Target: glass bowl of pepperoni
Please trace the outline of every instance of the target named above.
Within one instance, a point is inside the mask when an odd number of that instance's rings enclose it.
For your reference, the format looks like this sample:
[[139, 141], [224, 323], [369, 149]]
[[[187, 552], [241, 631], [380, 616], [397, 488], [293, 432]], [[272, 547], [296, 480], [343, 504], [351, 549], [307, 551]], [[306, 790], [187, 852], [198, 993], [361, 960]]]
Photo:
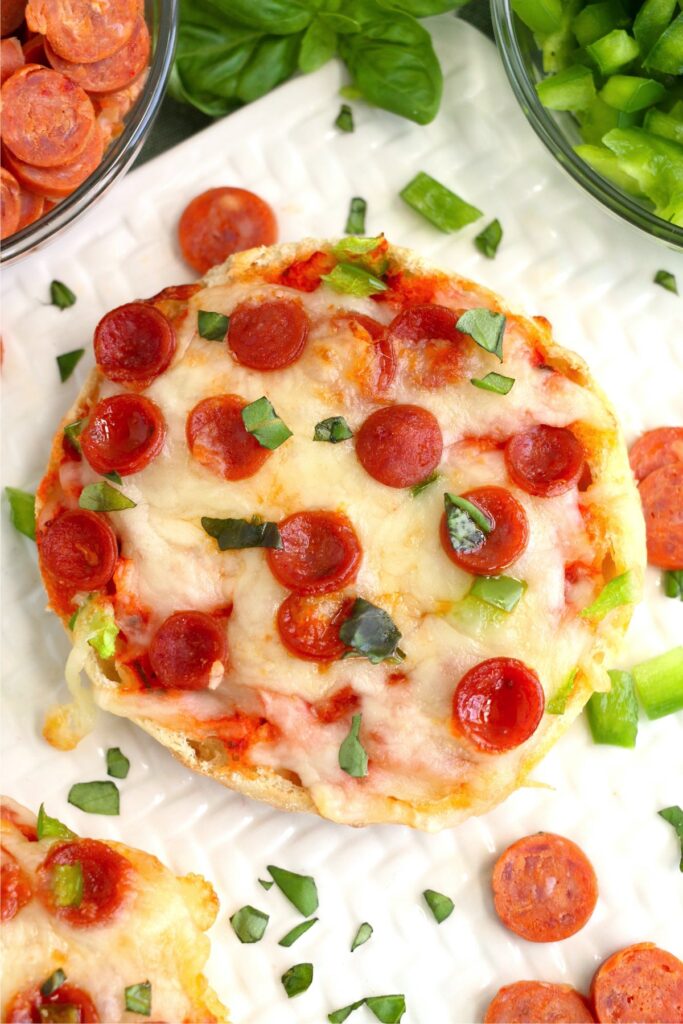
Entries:
[[0, 66], [2, 71], [1, 234], [0, 258], [5, 265], [45, 244], [77, 218], [122, 175], [141, 148], [159, 108], [171, 69], [176, 35], [178, 0], [106, 0], [98, 5], [89, 0], [2, 0], [2, 36]]

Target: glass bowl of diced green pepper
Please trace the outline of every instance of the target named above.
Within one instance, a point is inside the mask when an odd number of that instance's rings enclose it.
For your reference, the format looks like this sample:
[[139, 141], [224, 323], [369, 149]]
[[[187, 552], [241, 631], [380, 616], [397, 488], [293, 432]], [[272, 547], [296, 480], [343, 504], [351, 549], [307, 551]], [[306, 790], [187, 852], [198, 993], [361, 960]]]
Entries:
[[523, 110], [535, 131], [572, 177], [605, 206], [634, 225], [674, 247], [683, 249], [683, 0], [491, 0], [495, 32], [506, 71]]

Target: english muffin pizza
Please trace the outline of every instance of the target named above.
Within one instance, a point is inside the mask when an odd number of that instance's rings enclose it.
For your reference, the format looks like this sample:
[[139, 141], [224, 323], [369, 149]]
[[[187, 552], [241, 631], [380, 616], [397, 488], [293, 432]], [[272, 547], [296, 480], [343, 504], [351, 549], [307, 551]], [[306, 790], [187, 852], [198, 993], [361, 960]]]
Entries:
[[97, 706], [135, 721], [189, 766], [232, 788], [289, 810], [309, 810], [344, 823], [396, 822], [434, 830], [490, 808], [512, 791], [579, 712], [592, 692], [609, 688], [607, 674], [639, 593], [644, 560], [643, 523], [623, 441], [612, 411], [579, 357], [553, 343], [548, 321], [515, 315], [489, 290], [430, 266], [381, 237], [278, 245], [237, 254], [194, 285], [174, 287], [106, 313], [94, 332], [95, 369], [58, 431], [36, 504], [40, 565], [51, 604], [74, 640], [66, 675], [78, 700], [49, 712], [45, 735], [59, 747], [74, 746], [92, 715], [79, 675], [86, 669]]

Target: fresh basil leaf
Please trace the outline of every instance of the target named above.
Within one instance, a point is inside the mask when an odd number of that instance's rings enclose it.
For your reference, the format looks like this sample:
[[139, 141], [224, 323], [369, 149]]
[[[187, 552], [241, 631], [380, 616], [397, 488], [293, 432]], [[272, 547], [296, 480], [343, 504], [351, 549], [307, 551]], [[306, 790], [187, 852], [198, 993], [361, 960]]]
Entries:
[[657, 812], [663, 819], [673, 827], [680, 842], [681, 848], [681, 852], [680, 871], [683, 872], [683, 811], [680, 806], [675, 805], [663, 809]]
[[64, 435], [76, 452], [81, 453], [81, 447], [78, 439], [85, 425], [86, 421], [85, 419], [80, 419], [68, 424], [64, 428]]
[[38, 841], [47, 838], [56, 838], [71, 839], [77, 835], [57, 819], [49, 816], [45, 811], [44, 804], [41, 804], [38, 812], [36, 829]]
[[347, 104], [342, 104], [338, 115], [333, 124], [343, 132], [350, 133], [354, 132], [355, 128], [353, 113], [352, 108]]
[[502, 395], [507, 395], [511, 390], [515, 382], [514, 378], [508, 377], [491, 371], [482, 378], [471, 378], [470, 381], [475, 387]]
[[356, 778], [366, 777], [368, 773], [368, 758], [367, 753], [361, 743], [359, 737], [362, 715], [357, 714], [353, 716], [349, 733], [342, 743], [339, 749], [338, 759], [340, 768], [350, 776]]
[[87, 642], [103, 660], [111, 659], [115, 655], [116, 639], [119, 633], [119, 629], [113, 616], [95, 605], [88, 622], [88, 631]]
[[254, 436], [261, 446], [274, 451], [285, 442], [293, 434], [278, 416], [269, 400], [264, 396], [242, 408], [241, 414], [245, 429]]
[[458, 330], [470, 336], [481, 348], [497, 356], [502, 363], [503, 357], [503, 340], [506, 323], [505, 315], [492, 312], [484, 307], [469, 310], [460, 316], [456, 324]]
[[360, 89], [352, 85], [344, 85], [339, 90], [339, 95], [346, 99], [353, 101], [359, 100], [363, 98], [363, 95]]
[[455, 232], [482, 216], [482, 211], [468, 203], [445, 186], [424, 172], [419, 172], [399, 193], [403, 200], [440, 230], [446, 233]]
[[74, 784], [71, 788], [68, 795], [68, 802], [87, 813], [115, 816], [120, 814], [120, 802], [119, 791], [114, 783], [109, 781], [95, 781], [91, 782]]
[[244, 103], [249, 103], [263, 96], [292, 75], [296, 70], [300, 41], [296, 35], [279, 36], [274, 35], [264, 38], [256, 47], [238, 79], [236, 96]]
[[119, 747], [109, 748], [106, 753], [106, 758], [107, 774], [115, 778], [123, 779], [127, 778], [130, 767], [130, 761], [122, 752]]
[[284, 947], [290, 947], [319, 920], [315, 917], [302, 922], [289, 931], [277, 944]]
[[434, 471], [434, 472], [417, 484], [414, 485], [410, 488], [410, 492], [413, 497], [417, 497], [432, 484], [438, 480], [440, 475], [438, 472]]
[[485, 542], [486, 536], [492, 530], [492, 525], [488, 517], [478, 508], [466, 499], [446, 492], [444, 496], [447, 534], [453, 550], [462, 553], [466, 553], [479, 550]]
[[677, 295], [678, 295], [678, 291], [676, 277], [668, 271], [660, 270], [655, 275], [654, 282], [663, 288]]
[[35, 541], [35, 495], [16, 488], [6, 487], [5, 491], [10, 507], [10, 521], [16, 530], [30, 539]]
[[254, 517], [250, 520], [228, 518], [224, 519], [201, 517], [201, 524], [206, 533], [218, 541], [219, 550], [230, 550], [263, 547], [267, 548], [282, 549], [283, 545], [279, 529], [276, 523], [260, 521], [258, 517]]
[[662, 580], [665, 595], [670, 598], [677, 598], [683, 601], [683, 570], [667, 570], [662, 575]]
[[108, 480], [119, 485], [123, 484], [122, 478], [119, 473], [115, 471], [111, 471], [102, 475]]
[[47, 998], [52, 995], [63, 985], [66, 980], [66, 975], [63, 969], [58, 968], [44, 981], [40, 987], [40, 992], [42, 996]]
[[281, 980], [288, 998], [292, 998], [306, 991], [311, 985], [313, 978], [313, 965], [310, 963], [302, 963], [293, 966], [283, 974]]
[[350, 202], [349, 211], [345, 227], [345, 233], [352, 236], [363, 235], [365, 231], [365, 224], [367, 207], [367, 203], [365, 199], [361, 197], [353, 197]]
[[126, 1011], [147, 1016], [151, 1016], [152, 987], [149, 981], [125, 987], [124, 991], [125, 1007]]
[[[352, 235], [348, 235], [335, 244], [332, 250], [333, 254], [341, 261], [351, 261], [356, 258], [370, 255], [385, 240], [383, 235], [371, 237]], [[373, 269], [367, 267], [364, 269]]]
[[251, 0], [215, 0], [214, 6], [239, 23], [266, 32], [276, 33], [281, 35], [297, 33], [306, 28], [313, 16], [310, 3], [298, 0], [260, 0], [256, 3]]
[[369, 923], [363, 922], [359, 927], [353, 939], [350, 949], [351, 953], [359, 947], [367, 942], [371, 937], [373, 933], [373, 928]]
[[83, 870], [80, 861], [69, 864], [57, 864], [52, 868], [51, 879], [51, 886], [55, 904], [59, 907], [78, 907], [82, 903], [83, 895]]
[[449, 12], [463, 6], [469, 0], [378, 0], [380, 6], [410, 14], [416, 18], [422, 18]]
[[360, 297], [366, 297], [386, 291], [388, 287], [383, 281], [360, 266], [348, 263], [338, 263], [329, 274], [321, 275], [321, 280], [328, 284], [338, 293], [350, 294]]
[[361, 598], [357, 598], [354, 602], [350, 614], [341, 627], [339, 633], [342, 642], [353, 649], [356, 653], [366, 657], [375, 665], [386, 659], [404, 656], [398, 647], [401, 634], [386, 611]]
[[319, 904], [316, 884], [313, 878], [288, 871], [269, 864], [267, 868], [275, 883], [284, 895], [304, 917], [310, 917], [317, 909]]
[[406, 1011], [405, 997], [402, 995], [389, 995], [385, 996], [366, 997], [365, 1001], [366, 1005], [382, 1024], [398, 1024], [401, 1020]]
[[350, 1014], [365, 1004], [365, 999], [361, 999], [347, 1006], [329, 1013], [327, 1019], [330, 1024], [342, 1024], [346, 1021]]
[[617, 607], [635, 603], [639, 597], [639, 588], [636, 577], [632, 570], [627, 571], [612, 579], [605, 585], [596, 599], [580, 612], [581, 617], [600, 622], [610, 611]]
[[200, 310], [197, 319], [199, 335], [206, 340], [217, 341], [223, 341], [226, 337], [229, 325], [229, 316], [217, 312]]
[[351, 34], [359, 32], [361, 27], [358, 21], [338, 13], [325, 11], [319, 11], [317, 16], [321, 19], [331, 28], [336, 32], [340, 34]]
[[88, 485], [84, 487], [79, 498], [79, 508], [104, 512], [125, 510], [136, 507], [136, 503], [105, 481]]
[[344, 418], [340, 416], [333, 416], [325, 419], [316, 424], [314, 432], [314, 441], [327, 442], [335, 444], [351, 438], [353, 434]]
[[259, 884], [261, 885], [263, 889], [267, 891], [271, 889], [274, 883], [274, 882], [270, 880], [258, 879]]
[[469, 592], [470, 594], [487, 603], [508, 613], [514, 609], [527, 588], [526, 582], [509, 576], [500, 575], [498, 576], [477, 576], [474, 581]]
[[50, 302], [59, 309], [63, 310], [74, 305], [76, 301], [76, 294], [63, 283], [57, 280], [53, 280], [50, 285]]
[[546, 704], [545, 710], [548, 714], [561, 715], [565, 713], [568, 701], [574, 687], [574, 684], [577, 673], [577, 668], [574, 668], [569, 675], [564, 683], [558, 689], [550, 700]]
[[316, 71], [330, 60], [336, 54], [337, 34], [333, 27], [326, 21], [320, 18], [316, 18], [310, 23], [303, 36], [299, 52], [298, 61], [299, 70], [303, 73], [308, 73]]
[[82, 348], [61, 354], [56, 357], [57, 364], [61, 382], [65, 382], [69, 379], [77, 365], [86, 351]]
[[502, 228], [498, 219], [494, 219], [475, 237], [474, 242], [477, 249], [486, 257], [490, 259], [494, 259], [503, 236]]
[[244, 944], [254, 943], [260, 941], [264, 934], [269, 921], [269, 915], [247, 904], [230, 917], [230, 922], [240, 942]]
[[454, 909], [454, 903], [451, 898], [434, 890], [428, 889], [423, 892], [423, 896], [437, 923], [440, 924], [450, 916]]

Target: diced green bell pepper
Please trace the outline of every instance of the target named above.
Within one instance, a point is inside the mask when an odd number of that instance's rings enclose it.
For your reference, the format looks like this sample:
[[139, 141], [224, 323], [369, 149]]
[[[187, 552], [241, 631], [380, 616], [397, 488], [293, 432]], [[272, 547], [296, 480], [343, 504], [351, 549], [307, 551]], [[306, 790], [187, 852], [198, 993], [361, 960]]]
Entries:
[[540, 36], [536, 39], [542, 51], [544, 72], [551, 74], [558, 72], [567, 68], [575, 62], [572, 55], [575, 48], [573, 28], [573, 22], [582, 5], [581, 0], [567, 0], [563, 5], [561, 23], [558, 29], [550, 34]]
[[655, 135], [672, 140], [683, 145], [683, 122], [675, 117], [657, 109], [652, 109], [647, 111], [644, 122], [644, 128]]
[[640, 128], [628, 128], [626, 129], [614, 129], [606, 134], [603, 141], [607, 147], [619, 157], [622, 168], [635, 178], [643, 192], [658, 208], [665, 208], [675, 197], [683, 192], [683, 146], [669, 140], [663, 139]]
[[554, 32], [560, 27], [562, 19], [562, 5], [560, 0], [512, 0], [512, 7], [515, 13], [533, 32], [544, 34]]
[[578, 113], [577, 117], [581, 126], [581, 135], [585, 143], [600, 146], [606, 133], [617, 127], [630, 127], [638, 123], [641, 115], [637, 114], [628, 114], [610, 107], [598, 94], [585, 110]]
[[581, 110], [586, 108], [594, 98], [596, 94], [592, 71], [581, 65], [575, 65], [537, 83], [535, 87], [542, 104], [550, 109], [559, 110]]
[[594, 742], [600, 744], [607, 744], [630, 748], [635, 746], [638, 728], [638, 708], [632, 676], [626, 671], [610, 670], [608, 674], [611, 680], [611, 690], [607, 693], [593, 693], [585, 709]]
[[635, 17], [633, 25], [633, 33], [641, 48], [641, 53], [648, 54], [651, 49], [671, 21], [676, 7], [676, 0], [645, 0]]
[[644, 64], [647, 70], [659, 72], [665, 74], [679, 75], [683, 74], [683, 12], [665, 30], [659, 37], [645, 57]]
[[586, 47], [586, 51], [603, 76], [611, 75], [634, 61], [640, 53], [640, 48], [637, 42], [622, 29], [616, 29]]
[[610, 106], [627, 113], [633, 113], [651, 106], [661, 101], [666, 94], [666, 89], [662, 84], [653, 80], [636, 76], [618, 75], [612, 75], [600, 92], [600, 97]]
[[574, 20], [573, 30], [577, 40], [581, 46], [585, 47], [608, 34], [615, 29], [624, 28], [629, 25], [629, 19], [619, 0], [603, 0], [603, 2], [589, 4], [580, 11]]
[[636, 197], [642, 197], [643, 193], [637, 182], [627, 171], [623, 169], [617, 156], [604, 146], [584, 144], [573, 147], [575, 152], [598, 173], [610, 181], [616, 186], [626, 192]]

